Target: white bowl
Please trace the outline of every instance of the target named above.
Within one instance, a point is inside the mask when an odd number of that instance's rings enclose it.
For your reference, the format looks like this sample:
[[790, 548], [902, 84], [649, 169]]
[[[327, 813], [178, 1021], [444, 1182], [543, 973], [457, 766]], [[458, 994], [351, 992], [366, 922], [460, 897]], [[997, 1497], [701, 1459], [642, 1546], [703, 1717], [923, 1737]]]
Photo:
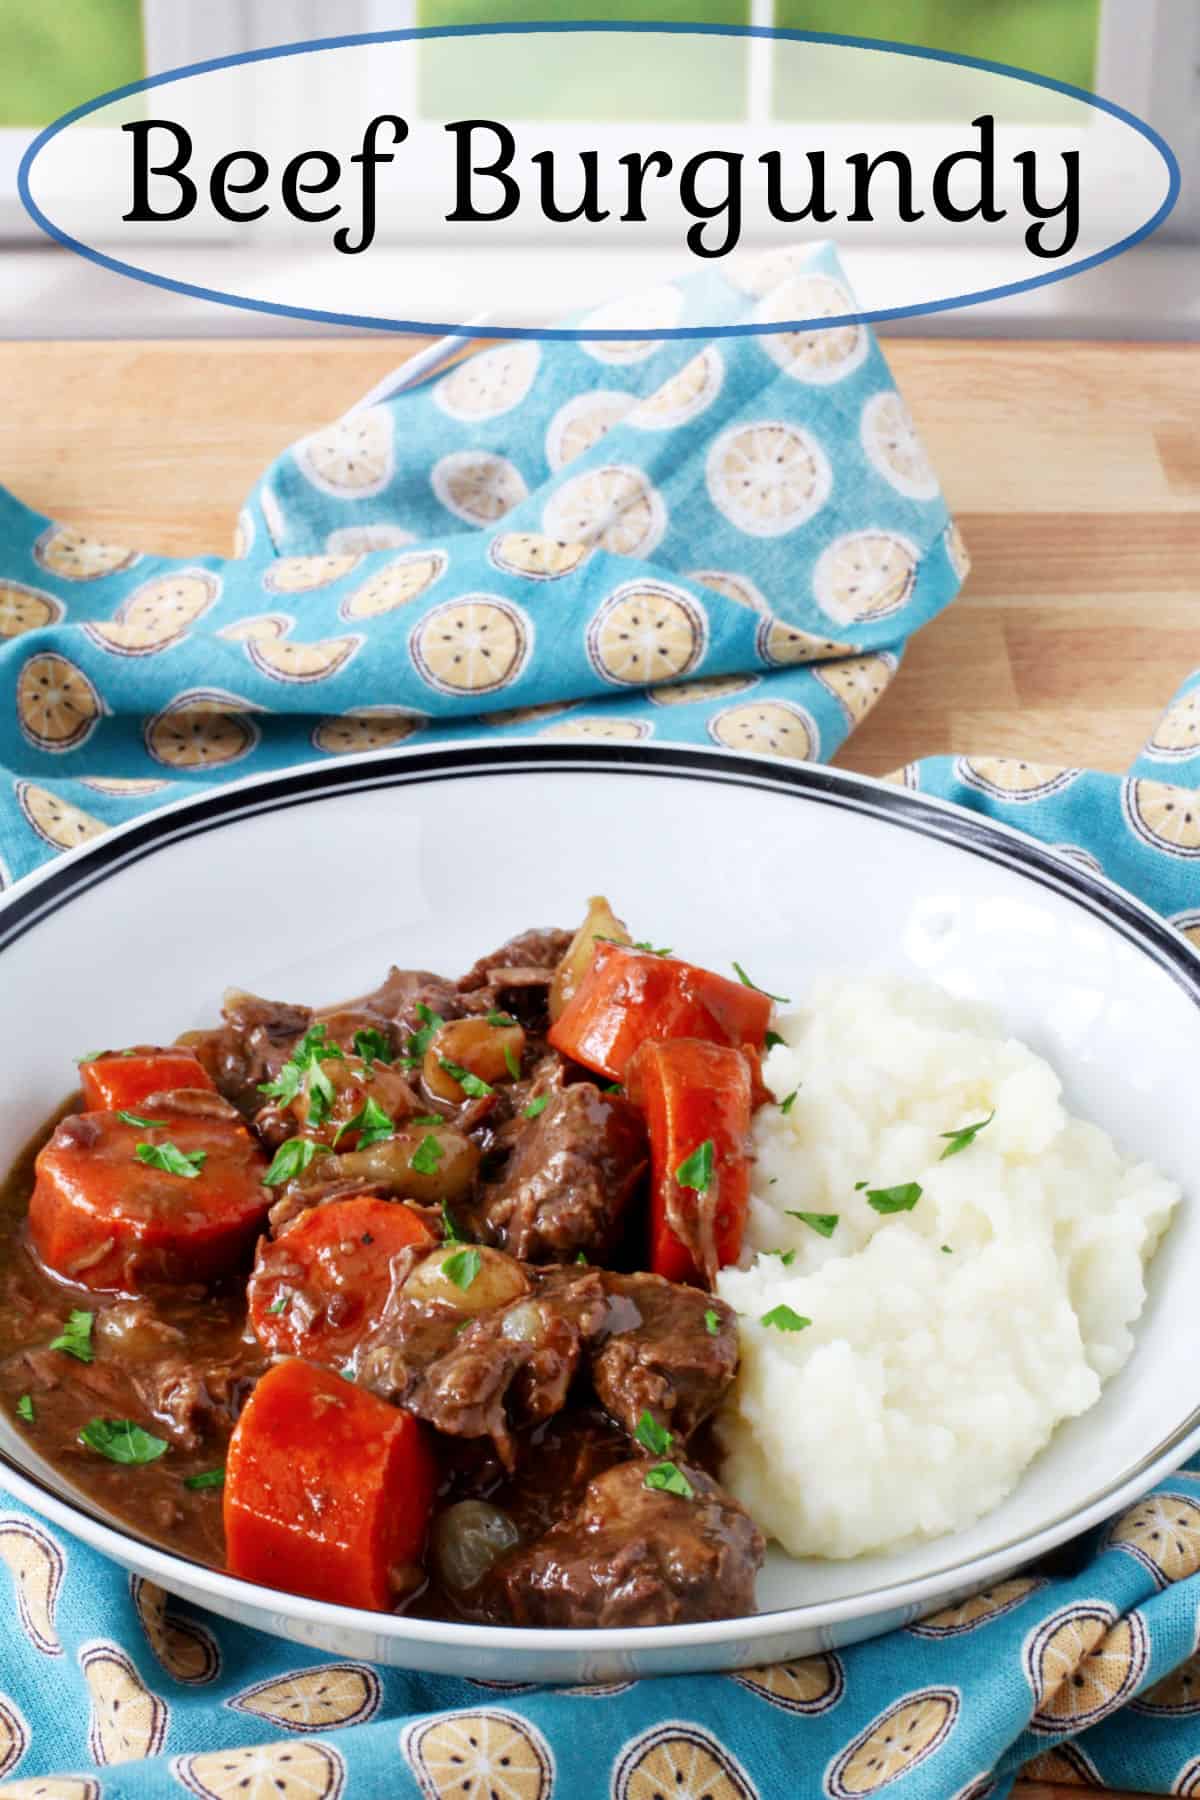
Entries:
[[[819, 969], [863, 964], [905, 971], [997, 1005], [1011, 1030], [1045, 1054], [1064, 1077], [1069, 1103], [1189, 1188], [1195, 1188], [1194, 1085], [1200, 1062], [1200, 960], [1183, 939], [1128, 895], [1018, 835], [902, 789], [826, 769], [691, 749], [496, 743], [363, 756], [242, 782], [159, 812], [63, 857], [0, 901], [0, 996], [21, 1053], [10, 1057], [0, 1101], [0, 1154], [11, 1157], [58, 1103], [70, 1080], [70, 1058], [95, 1039], [156, 1040], [213, 1020], [225, 985], [319, 1003], [368, 988], [392, 962], [457, 971], [518, 928], [577, 920], [589, 893], [607, 891], [638, 932], [721, 969], [735, 957], [769, 988], [800, 996]], [[1185, 1200], [1155, 1261], [1134, 1355], [1091, 1412], [1063, 1427], [1002, 1506], [970, 1530], [896, 1553], [837, 1563], [768, 1556], [755, 1617], [691, 1626], [575, 1632], [491, 1628], [361, 1612], [265, 1590], [149, 1545], [101, 1513], [37, 1458], [24, 1436], [0, 1424], [0, 1482], [41, 1514], [168, 1589], [232, 1618], [338, 1654], [503, 1682], [574, 1681], [747, 1666], [845, 1644], [905, 1623], [994, 1579], [1131, 1502], [1200, 1445], [1189, 1374], [1200, 1360], [1200, 1310], [1194, 1303], [1200, 1216]]]

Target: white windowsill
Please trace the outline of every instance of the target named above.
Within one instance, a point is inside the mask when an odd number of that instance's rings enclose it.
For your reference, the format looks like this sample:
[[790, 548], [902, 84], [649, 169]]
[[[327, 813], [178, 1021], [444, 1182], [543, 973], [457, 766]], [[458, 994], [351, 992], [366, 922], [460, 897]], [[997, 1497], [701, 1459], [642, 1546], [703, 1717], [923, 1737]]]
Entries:
[[[0, 249], [3, 272], [0, 336], [7, 339], [343, 336], [355, 329], [293, 319], [208, 302], [122, 277], [54, 246], [10, 244]], [[887, 323], [886, 332], [935, 336], [1014, 336], [1200, 340], [1200, 244], [1148, 243], [1082, 275], [1000, 301]], [[494, 316], [529, 325], [550, 323], [578, 305], [642, 287], [681, 271], [679, 251], [671, 246], [605, 253], [589, 267], [586, 252], [574, 257], [530, 243], [511, 258], [506, 292], [496, 292], [494, 256], [487, 254], [488, 304]], [[305, 255], [283, 249], [234, 251], [228, 246], [195, 244], [174, 252], [171, 267], [176, 278], [204, 287], [234, 287], [269, 255], [276, 291], [291, 291], [307, 306], [327, 305], [307, 280]], [[848, 266], [864, 304], [887, 304], [892, 272], [921, 258], [929, 292], [955, 292], [970, 282], [970, 250], [888, 246], [855, 250]], [[405, 270], [420, 247], [376, 246], [365, 267], [358, 302], [364, 312], [389, 313], [406, 290]], [[480, 313], [480, 259], [467, 249], [441, 263], [436, 294], [441, 319], [468, 319]], [[289, 260], [294, 259], [295, 281], [279, 280]], [[1013, 271], [1016, 279], [1028, 272], [1027, 262]]]

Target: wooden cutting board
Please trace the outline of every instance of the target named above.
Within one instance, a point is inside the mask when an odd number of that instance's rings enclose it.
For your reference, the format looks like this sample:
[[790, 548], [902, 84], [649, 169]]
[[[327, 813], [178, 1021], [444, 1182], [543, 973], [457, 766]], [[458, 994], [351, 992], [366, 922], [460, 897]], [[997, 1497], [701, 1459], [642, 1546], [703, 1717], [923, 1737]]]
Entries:
[[[847, 768], [880, 775], [921, 754], [986, 752], [1117, 770], [1127, 767], [1182, 678], [1200, 663], [1200, 346], [892, 340], [887, 351], [972, 552], [974, 569], [958, 602], [917, 637], [891, 690], [837, 758]], [[266, 462], [296, 437], [338, 414], [418, 345], [411, 341], [366, 336], [337, 340], [0, 343], [0, 480], [33, 508], [143, 550], [185, 554], [228, 552], [238, 506]], [[1078, 1800], [1079, 1788], [1019, 1783], [1019, 1800]]]

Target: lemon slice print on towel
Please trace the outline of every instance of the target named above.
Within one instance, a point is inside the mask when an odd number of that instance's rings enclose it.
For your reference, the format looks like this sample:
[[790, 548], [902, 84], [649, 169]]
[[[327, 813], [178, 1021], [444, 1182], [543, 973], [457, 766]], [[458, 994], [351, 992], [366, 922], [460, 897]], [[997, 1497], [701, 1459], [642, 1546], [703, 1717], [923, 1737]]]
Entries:
[[151, 580], [125, 598], [110, 621], [89, 622], [83, 629], [99, 646], [118, 655], [137, 656], [157, 653], [180, 641], [192, 625], [215, 603], [222, 586], [216, 574], [202, 569], [189, 569]]
[[1059, 768], [1015, 758], [989, 757], [960, 757], [955, 763], [955, 774], [966, 784], [1001, 799], [1017, 801], [1037, 801], [1062, 791], [1078, 777], [1079, 770]]
[[1152, 1492], [1120, 1516], [1110, 1529], [1107, 1542], [1130, 1553], [1148, 1569], [1159, 1585], [1164, 1586], [1200, 1571], [1200, 1502], [1183, 1492]]
[[750, 701], [722, 710], [708, 721], [708, 734], [716, 743], [732, 750], [771, 755], [802, 761], [815, 760], [819, 753], [819, 734], [815, 721], [805, 709], [789, 701]]
[[1200, 795], [1194, 790], [1143, 779], [1127, 779], [1122, 788], [1122, 803], [1127, 821], [1134, 833], [1151, 847], [1185, 859], [1200, 856]]
[[652, 736], [652, 726], [648, 721], [590, 716], [580, 716], [567, 719], [563, 723], [550, 726], [538, 734], [540, 738], [562, 742], [635, 742], [644, 740]]
[[688, 681], [675, 682], [649, 689], [645, 697], [656, 705], [675, 706], [716, 700], [754, 689], [759, 684], [757, 676], [729, 675]]
[[345, 1789], [346, 1769], [341, 1755], [333, 1746], [316, 1741], [294, 1740], [186, 1755], [176, 1759], [172, 1768], [180, 1783], [199, 1800], [339, 1800]]
[[29, 1745], [30, 1737], [28, 1726], [16, 1707], [4, 1695], [0, 1695], [0, 1778], [15, 1768], [24, 1755]]
[[421, 677], [437, 691], [455, 696], [491, 693], [510, 684], [521, 674], [533, 646], [533, 627], [529, 619], [508, 601], [485, 594], [471, 594], [436, 605], [415, 628], [410, 637], [410, 654]]
[[637, 400], [636, 394], [615, 390], [597, 389], [578, 394], [558, 409], [548, 427], [545, 446], [547, 460], [551, 469], [557, 471], [594, 446], [607, 432], [630, 412]]
[[1095, 1766], [1078, 1745], [1065, 1742], [1042, 1751], [1022, 1766], [1018, 1773], [1022, 1781], [1101, 1789], [1104, 1784]]
[[857, 1800], [858, 1796], [871, 1794], [918, 1766], [938, 1751], [955, 1726], [961, 1704], [956, 1690], [949, 1688], [929, 1688], [909, 1694], [882, 1713], [838, 1756], [825, 1773], [825, 1790], [832, 1800]]
[[612, 463], [582, 473], [565, 481], [547, 503], [543, 512], [543, 528], [553, 537], [627, 556], [647, 556], [659, 543], [667, 522], [666, 509], [659, 491], [652, 486], [640, 469]]
[[381, 616], [412, 602], [429, 590], [445, 571], [449, 559], [441, 549], [399, 556], [386, 563], [342, 601], [339, 610], [343, 619], [352, 620]]
[[548, 1745], [532, 1724], [504, 1711], [479, 1711], [443, 1715], [407, 1726], [401, 1738], [402, 1751], [425, 1800], [548, 1800], [554, 1788], [554, 1762]]
[[32, 829], [47, 843], [57, 850], [73, 849], [101, 835], [109, 828], [107, 824], [47, 789], [22, 779], [15, 784], [15, 793], [22, 812]]
[[815, 438], [802, 428], [779, 420], [733, 426], [718, 436], [710, 450], [706, 465], [707, 489], [714, 506], [739, 530], [756, 537], [778, 536], [791, 531], [808, 521], [826, 502], [832, 487], [832, 473], [827, 457]]
[[526, 484], [520, 472], [510, 460], [495, 454], [477, 451], [457, 451], [442, 457], [432, 469], [431, 483], [435, 496], [452, 514], [470, 524], [480, 526], [496, 522], [528, 495]]
[[578, 703], [568, 702], [549, 702], [492, 711], [480, 715], [481, 720], [488, 725], [500, 727], [538, 722], [572, 712]]
[[860, 439], [869, 462], [890, 486], [907, 498], [925, 501], [934, 499], [939, 492], [938, 481], [905, 403], [894, 390], [886, 390], [871, 397], [864, 406], [860, 423]]
[[[302, 440], [296, 447], [294, 455], [305, 477], [320, 490], [335, 497], [366, 498], [379, 494], [390, 480], [394, 465], [393, 421], [385, 408], [376, 406], [356, 411]], [[266, 515], [266, 493], [260, 497]], [[281, 536], [271, 527], [276, 544]]]
[[300, 1670], [263, 1681], [243, 1690], [227, 1701], [228, 1707], [297, 1732], [307, 1732], [363, 1723], [377, 1712], [382, 1696], [381, 1682], [372, 1669], [357, 1663], [341, 1663]]
[[54, 652], [40, 652], [29, 658], [19, 672], [16, 694], [17, 716], [22, 732], [31, 743], [45, 751], [64, 753], [75, 749], [90, 736], [101, 716], [103, 707], [96, 689], [86, 674], [68, 659]]
[[635, 1684], [632, 1680], [614, 1680], [601, 1682], [578, 1684], [558, 1690], [566, 1696], [606, 1699], [631, 1690]]
[[1159, 721], [1146, 747], [1146, 754], [1158, 760], [1184, 760], [1200, 754], [1200, 686], [1196, 686], [1173, 703]]
[[817, 560], [813, 576], [813, 593], [819, 607], [838, 624], [845, 625], [888, 617], [901, 609], [913, 595], [919, 558], [917, 546], [903, 536], [879, 529], [867, 529], [842, 536], [829, 545]]
[[16, 1613], [22, 1629], [32, 1644], [46, 1656], [60, 1656], [63, 1648], [55, 1625], [55, 1614], [66, 1566], [64, 1554], [55, 1540], [45, 1530], [29, 1521], [10, 1515], [0, 1519], [0, 1561], [6, 1564], [12, 1579]]
[[162, 1748], [169, 1720], [169, 1707], [145, 1685], [129, 1657], [116, 1644], [101, 1642], [85, 1646], [80, 1652], [80, 1664], [92, 1702], [87, 1745], [93, 1761], [106, 1766], [152, 1757]]
[[61, 620], [65, 612], [64, 604], [55, 597], [15, 581], [0, 581], [0, 639], [11, 639], [30, 631], [47, 627]]
[[971, 569], [971, 560], [961, 530], [953, 520], [948, 523], [943, 532], [941, 540], [944, 550], [953, 572], [960, 583], [965, 580]]
[[381, 522], [372, 524], [339, 527], [329, 532], [325, 540], [325, 551], [334, 555], [366, 553], [401, 548], [415, 541], [415, 533], [397, 525]]
[[1045, 1584], [1038, 1579], [1031, 1577], [1014, 1577], [1003, 1581], [952, 1606], [941, 1609], [906, 1628], [913, 1635], [928, 1638], [939, 1638], [962, 1635], [1010, 1612]]
[[613, 1800], [695, 1800], [757, 1800], [756, 1790], [739, 1762], [711, 1733], [692, 1723], [672, 1722], [642, 1735], [623, 1748], [613, 1779]]
[[1200, 952], [1200, 911], [1186, 911], [1171, 917], [1169, 922], [1186, 937], [1196, 950]]
[[[284, 615], [270, 615], [268, 620], [241, 621], [241, 640], [249, 658], [261, 673], [281, 682], [308, 683], [322, 681], [339, 673], [354, 657], [365, 641], [361, 635], [354, 634], [308, 642], [286, 640], [286, 635], [294, 626], [295, 621]], [[282, 618], [283, 630], [278, 628]]]
[[465, 424], [492, 419], [512, 410], [526, 398], [535, 378], [540, 360], [540, 348], [535, 342], [517, 341], [501, 344], [468, 357], [437, 382], [432, 391], [435, 404], [450, 417]]
[[50, 526], [39, 536], [33, 547], [34, 560], [44, 569], [64, 579], [83, 582], [128, 570], [141, 559], [139, 552], [93, 538], [73, 527], [61, 525]]
[[129, 1583], [134, 1607], [152, 1650], [162, 1667], [176, 1680], [185, 1685], [197, 1686], [209, 1684], [219, 1673], [221, 1662], [219, 1649], [211, 1632], [199, 1622], [169, 1613], [167, 1596], [161, 1588], [139, 1576], [133, 1576]]
[[361, 556], [358, 552], [320, 555], [302, 555], [280, 558], [268, 567], [263, 574], [263, 586], [269, 592], [283, 594], [310, 592], [332, 584], [352, 572], [359, 564]]
[[854, 646], [819, 636], [768, 615], [761, 622], [756, 632], [755, 646], [760, 659], [772, 666], [793, 666], [854, 656]]
[[492, 539], [488, 554], [493, 565], [507, 573], [540, 580], [554, 580], [574, 573], [586, 560], [590, 552], [588, 545], [568, 542], [533, 532], [510, 532]]
[[0, 1790], [0, 1800], [100, 1800], [101, 1792], [98, 1782], [86, 1776], [36, 1776], [5, 1783]]
[[[581, 329], [655, 332], [673, 327], [683, 309], [683, 295], [680, 289], [667, 284], [639, 294], [619, 298], [595, 308], [580, 321]], [[597, 361], [616, 366], [634, 364], [645, 360], [661, 347], [662, 340], [651, 338], [612, 339], [581, 339], [580, 347]]]
[[741, 291], [760, 298], [779, 285], [807, 273], [812, 254], [811, 248], [804, 245], [792, 245], [773, 250], [744, 252], [732, 259], [727, 278]]
[[[862, 323], [851, 322], [835, 326], [806, 328], [757, 336], [757, 344], [786, 375], [810, 385], [829, 385], [846, 378], [864, 362], [869, 348], [869, 336]], [[831, 276], [813, 273], [776, 283], [754, 311], [754, 323], [768, 324], [791, 320], [838, 318], [857, 311], [850, 293]]]
[[803, 1658], [738, 1673], [730, 1677], [738, 1684], [784, 1711], [805, 1715], [819, 1714], [829, 1710], [841, 1699], [845, 1686], [844, 1668], [834, 1653], [819, 1653]]
[[170, 767], [193, 770], [224, 766], [245, 757], [259, 743], [260, 731], [250, 716], [252, 703], [222, 689], [192, 689], [179, 694], [146, 724], [144, 735], [145, 746], [155, 760]]
[[889, 784], [909, 789], [915, 791], [919, 791], [921, 784], [919, 763], [908, 763], [883, 775], [880, 779]]
[[165, 779], [153, 778], [85, 776], [79, 778], [81, 784], [101, 794], [115, 798], [134, 798], [148, 796], [167, 788], [169, 784]]
[[841, 704], [850, 722], [855, 724], [865, 718], [886, 690], [899, 665], [891, 653], [881, 652], [876, 654], [825, 663], [814, 668], [815, 677]]
[[762, 614], [770, 613], [768, 602], [756, 585], [747, 576], [719, 570], [694, 570], [687, 572], [687, 578], [697, 584], [714, 590], [733, 602]]
[[653, 581], [633, 581], [614, 590], [600, 607], [588, 626], [586, 644], [589, 661], [596, 673], [613, 684], [643, 687], [651, 683], [682, 679], [700, 662], [707, 644], [707, 620], [700, 606], [686, 591]]
[[391, 748], [407, 740], [428, 723], [428, 716], [382, 704], [353, 708], [341, 715], [331, 715], [321, 720], [312, 733], [313, 746], [326, 754], [343, 755]]
[[628, 413], [628, 424], [644, 430], [662, 430], [675, 429], [696, 417], [710, 405], [720, 391], [724, 377], [724, 361], [715, 346], [708, 346], [692, 359], [674, 376], [640, 402]]
[[271, 613], [250, 616], [233, 622], [223, 627], [217, 632], [217, 636], [229, 642], [242, 643], [259, 639], [276, 639], [284, 637], [295, 623], [290, 615]]
[[1138, 1685], [1147, 1665], [1149, 1652], [1145, 1628], [1137, 1612], [1117, 1619], [1113, 1607], [1101, 1602], [1084, 1602], [1071, 1605], [1050, 1616], [1030, 1637], [1023, 1650], [1025, 1671], [1036, 1701], [1029, 1728], [1059, 1735], [1072, 1735], [1098, 1721], [1124, 1702]]

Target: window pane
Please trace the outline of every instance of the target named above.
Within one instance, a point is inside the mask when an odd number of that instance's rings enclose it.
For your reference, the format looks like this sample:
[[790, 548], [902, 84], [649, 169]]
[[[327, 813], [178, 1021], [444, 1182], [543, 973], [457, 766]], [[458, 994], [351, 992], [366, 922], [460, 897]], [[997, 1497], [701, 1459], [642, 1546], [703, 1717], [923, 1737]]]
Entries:
[[[774, 24], [781, 27], [884, 38], [1004, 62], [1090, 89], [1094, 78], [1101, 0], [858, 0], [850, 13], [843, 0], [775, 0]], [[895, 59], [855, 58], [855, 85], [844, 92], [806, 84], [799, 69], [778, 73], [774, 95], [774, 115], [786, 119], [842, 119], [919, 120], [939, 117], [938, 105], [928, 95], [940, 90], [941, 116], [945, 116], [946, 80], [922, 82], [923, 63], [911, 59], [901, 83]], [[1006, 116], [1051, 122], [1062, 109], [1051, 92], [1026, 85], [1018, 95], [1015, 88]]]
[[[729, 39], [723, 57], [687, 38], [655, 39], [614, 35], [589, 38], [567, 35], [491, 40], [484, 55], [468, 56], [462, 46], [448, 48], [436, 42], [421, 46], [419, 104], [425, 117], [443, 120], [468, 116], [493, 117], [497, 93], [518, 97], [505, 108], [526, 118], [549, 121], [693, 120], [728, 121], [745, 117], [747, 40]], [[418, 0], [417, 23], [423, 27], [538, 20], [618, 20], [748, 24], [750, 0], [577, 0], [544, 0], [534, 8], [525, 0]]]
[[142, 36], [140, 0], [2, 0], [0, 7], [0, 127], [40, 127], [73, 107], [111, 89], [142, 77], [146, 73]]

